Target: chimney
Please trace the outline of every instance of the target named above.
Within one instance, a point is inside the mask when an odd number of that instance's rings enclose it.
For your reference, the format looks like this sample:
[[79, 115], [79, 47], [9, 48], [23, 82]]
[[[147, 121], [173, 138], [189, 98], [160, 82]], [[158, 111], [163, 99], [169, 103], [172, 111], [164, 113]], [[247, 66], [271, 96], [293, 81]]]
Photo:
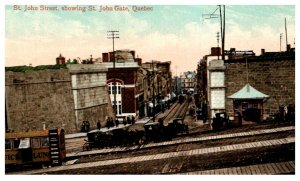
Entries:
[[60, 53], [59, 57], [56, 58], [56, 64], [65, 64], [65, 57], [63, 57]]
[[289, 44], [287, 44], [287, 52], [289, 52], [291, 48], [291, 45]]
[[212, 56], [216, 56], [221, 55], [221, 48], [219, 47], [212, 47], [211, 50], [211, 54]]
[[131, 51], [130, 52], [135, 60], [135, 51], [133, 50]]
[[265, 53], [265, 49], [261, 49], [261, 55], [264, 55]]
[[142, 59], [140, 58], [135, 58], [135, 62], [137, 62], [140, 67], [142, 63]]
[[108, 53], [102, 53], [102, 61], [104, 62], [108, 62]]

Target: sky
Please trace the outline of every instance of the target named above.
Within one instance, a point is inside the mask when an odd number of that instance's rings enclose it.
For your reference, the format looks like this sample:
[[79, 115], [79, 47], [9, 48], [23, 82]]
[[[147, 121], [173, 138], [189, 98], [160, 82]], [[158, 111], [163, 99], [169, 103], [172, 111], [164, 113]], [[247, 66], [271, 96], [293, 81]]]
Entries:
[[[107, 30], [118, 30], [120, 38], [115, 40], [115, 50], [124, 49], [135, 50], [137, 56], [147, 62], [152, 60], [165, 61], [171, 61], [171, 68], [173, 75], [188, 71], [194, 71], [197, 67], [197, 62], [210, 52], [210, 48], [218, 45], [217, 38], [217, 33], [220, 29], [220, 18], [207, 19], [202, 15], [212, 13], [219, 7], [215, 5], [150, 5], [146, 7], [152, 7], [152, 11], [136, 12], [132, 11], [132, 6], [127, 6], [129, 11], [114, 11], [99, 12], [100, 3], [81, 5], [79, 7], [87, 7], [94, 4], [97, 11], [64, 11], [60, 9], [64, 5], [57, 6], [60, 11], [24, 11], [26, 4], [19, 7], [23, 10], [14, 10], [14, 5], [5, 5], [5, 66], [27, 65], [32, 64], [33, 66], [55, 64], [55, 59], [61, 54], [67, 59], [73, 59], [79, 57], [84, 60], [91, 55], [95, 58], [101, 57], [103, 52], [112, 51], [112, 40], [107, 38]], [[283, 33], [282, 42], [282, 50], [285, 50], [285, 38], [284, 19], [287, 18], [287, 28], [288, 42], [294, 48], [295, 28], [295, 5], [226, 5], [226, 21], [225, 50], [232, 48], [239, 50], [252, 50], [259, 56], [262, 48], [268, 51], [280, 51], [280, 34]], [[67, 7], [76, 7], [75, 3]], [[115, 4], [110, 4], [109, 7], [114, 7]]]

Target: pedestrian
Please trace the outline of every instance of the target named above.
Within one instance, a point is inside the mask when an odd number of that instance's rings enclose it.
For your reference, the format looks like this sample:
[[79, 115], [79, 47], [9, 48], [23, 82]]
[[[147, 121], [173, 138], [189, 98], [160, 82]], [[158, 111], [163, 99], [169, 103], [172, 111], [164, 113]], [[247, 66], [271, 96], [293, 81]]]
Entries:
[[127, 124], [131, 124], [131, 118], [130, 117], [132, 116], [128, 116], [127, 119]]
[[89, 121], [86, 121], [86, 130], [84, 131], [89, 132], [90, 130], [90, 125]]
[[126, 117], [124, 117], [123, 122], [124, 126], [127, 124]]
[[97, 129], [99, 129], [100, 131], [101, 125], [100, 120], [98, 120], [97, 125]]
[[85, 132], [85, 121], [83, 121], [82, 124], [81, 128], [81, 132]]
[[110, 128], [110, 121], [109, 116], [106, 120], [106, 125], [109, 130]]
[[237, 111], [238, 121], [238, 125], [241, 126], [242, 124], [242, 116], [240, 112], [241, 111]]
[[115, 125], [114, 119], [111, 117], [110, 116], [110, 121], [111, 127], [114, 127]]
[[117, 128], [119, 126], [119, 122], [118, 118], [115, 118], [115, 124]]

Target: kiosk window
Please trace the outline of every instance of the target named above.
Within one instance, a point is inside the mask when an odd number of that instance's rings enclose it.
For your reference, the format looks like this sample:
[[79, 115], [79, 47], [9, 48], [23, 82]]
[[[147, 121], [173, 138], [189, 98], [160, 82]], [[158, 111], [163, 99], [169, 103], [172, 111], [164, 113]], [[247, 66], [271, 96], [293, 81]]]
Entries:
[[12, 144], [11, 140], [5, 139], [5, 149], [12, 149]]
[[244, 112], [247, 108], [248, 110], [248, 103], [247, 102], [243, 102], [242, 105], [242, 109]]
[[32, 138], [32, 147], [35, 148], [40, 148], [40, 139], [38, 138]]
[[258, 104], [256, 103], [255, 102], [252, 106], [252, 108], [258, 109]]

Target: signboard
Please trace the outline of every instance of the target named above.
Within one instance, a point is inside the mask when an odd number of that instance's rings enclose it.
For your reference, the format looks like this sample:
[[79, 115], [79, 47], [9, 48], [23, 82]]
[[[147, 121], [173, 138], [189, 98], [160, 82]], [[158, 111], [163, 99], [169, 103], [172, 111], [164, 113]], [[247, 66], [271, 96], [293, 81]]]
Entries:
[[20, 140], [19, 149], [25, 149], [30, 148], [30, 138], [25, 138]]
[[225, 91], [224, 89], [222, 90], [211, 90], [211, 109], [225, 109]]

